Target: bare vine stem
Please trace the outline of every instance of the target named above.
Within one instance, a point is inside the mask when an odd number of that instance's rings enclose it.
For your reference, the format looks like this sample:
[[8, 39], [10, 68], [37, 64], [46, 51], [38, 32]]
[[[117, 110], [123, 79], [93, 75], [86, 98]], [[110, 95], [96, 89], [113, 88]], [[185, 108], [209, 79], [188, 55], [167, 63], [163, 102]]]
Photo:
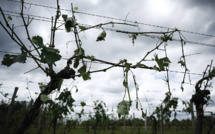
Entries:
[[24, 8], [24, 0], [21, 0], [21, 11], [20, 15], [22, 19], [24, 25], [25, 31], [26, 29], [27, 38], [38, 54], [40, 57], [41, 55], [39, 51], [34, 44], [31, 39], [29, 32], [28, 27], [30, 23], [27, 24], [23, 15], [24, 10], [23, 12]]
[[142, 107], [141, 103], [138, 97], [138, 93], [139, 89], [138, 85], [136, 81], [136, 77], [132, 70], [130, 68], [130, 71], [132, 74], [135, 87], [136, 91], [136, 108], [138, 108], [138, 102], [139, 102], [141, 107]]
[[[139, 64], [146, 59], [147, 56], [151, 53], [160, 47], [165, 41], [164, 40], [161, 40], [161, 42], [155, 48], [150, 51], [148, 51], [144, 57], [136, 64], [137, 66]], [[177, 29], [175, 30], [170, 32], [170, 34], [168, 35], [168, 38], [170, 38], [176, 30], [177, 31]], [[168, 32], [169, 33], [169, 32]]]
[[[166, 80], [168, 87], [168, 92], [171, 93], [171, 91], [169, 79], [169, 67], [166, 67], [166, 76], [167, 76]], [[165, 53], [166, 58], [167, 56], [166, 44], [164, 47]]]
[[183, 85], [185, 82], [185, 78], [188, 70], [187, 66], [186, 61], [184, 50], [184, 48], [185, 42], [181, 33], [180, 32], [179, 30], [178, 33], [179, 31], [179, 35], [181, 42], [182, 56], [184, 64], [185, 71], [184, 74], [183, 79], [181, 83], [181, 88], [183, 92]]
[[209, 75], [204, 77], [197, 82], [195, 86], [196, 92], [198, 92], [200, 90], [202, 82], [205, 80], [208, 80], [213, 78], [214, 76], [215, 78], [215, 74], [211, 74]]
[[[210, 75], [211, 69], [213, 62], [213, 60], [211, 60], [211, 64], [209, 66], [208, 75]], [[209, 77], [208, 76], [204, 89], [205, 91], [208, 86], [209, 78]]]
[[[94, 58], [90, 60], [95, 61], [110, 65], [112, 65], [114, 67], [126, 67], [124, 65], [117, 63], [115, 63], [107, 61], [102, 60], [95, 58]], [[142, 68], [146, 69], [155, 70], [153, 67], [143, 66], [133, 65], [129, 67], [134, 69], [138, 68]], [[71, 61], [77, 57], [78, 56], [74, 56], [70, 57], [67, 61], [67, 66], [69, 67]], [[87, 59], [89, 58], [85, 56], [81, 56], [83, 57], [82, 58]]]
[[52, 32], [53, 30], [51, 37], [52, 35], [52, 42], [51, 45], [50, 43], [51, 47], [55, 47], [55, 43], [54, 45], [55, 39], [55, 35], [57, 20], [59, 19], [60, 15], [60, 11], [59, 0], [57, 0], [57, 9], [54, 23], [54, 27], [52, 27]]
[[[137, 27], [137, 25], [130, 24], [128, 23], [124, 23], [116, 22], [110, 21], [112, 22], [102, 23], [92, 26], [86, 27], [84, 30], [84, 31], [87, 30], [98, 27], [103, 27], [101, 26], [112, 24], [112, 26], [115, 24], [123, 25], [127, 25]], [[120, 32], [120, 30], [116, 31], [119, 32]], [[81, 29], [80, 33], [82, 31]], [[122, 32], [123, 32], [123, 31], [122, 30]]]

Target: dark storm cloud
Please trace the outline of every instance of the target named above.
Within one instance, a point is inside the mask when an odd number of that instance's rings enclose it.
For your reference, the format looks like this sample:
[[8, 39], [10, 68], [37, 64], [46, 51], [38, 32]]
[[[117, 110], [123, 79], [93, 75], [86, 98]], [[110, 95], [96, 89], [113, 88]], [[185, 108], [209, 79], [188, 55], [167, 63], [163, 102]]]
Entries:
[[207, 8], [210, 8], [214, 10], [215, 1], [213, 0], [189, 0], [190, 5], [191, 7], [194, 6], [195, 8], [195, 6]]
[[19, 4], [6, 0], [1, 0], [1, 4], [0, 5], [3, 10], [5, 10], [16, 11], [20, 9], [20, 8]]
[[17, 50], [19, 48], [17, 44], [13, 41], [2, 27], [0, 27], [1, 34], [0, 37], [0, 51], [10, 52], [11, 51]]
[[[0, 50], [3, 51], [9, 51], [13, 48], [11, 47], [15, 47], [17, 46], [13, 44], [15, 44], [12, 40], [8, 35], [6, 31], [0, 26], [1, 35], [0, 36]], [[16, 6], [18, 5], [5, 0], [2, 0], [0, 6], [4, 13], [6, 18], [9, 16], [7, 11], [9, 10], [11, 11], [18, 12], [20, 8], [20, 6]], [[5, 24], [2, 14], [0, 16], [0, 21], [4, 24]], [[16, 21], [16, 19], [15, 17], [11, 16], [14, 21]], [[12, 25], [11, 22], [10, 24]], [[18, 22], [14, 22], [16, 23]]]
[[[2, 26], [0, 26], [0, 34], [1, 32], [0, 39], [0, 66], [2, 77], [2, 78], [6, 79], [15, 80], [17, 79], [26, 81], [25, 80], [26, 78], [29, 74], [29, 76], [33, 74], [35, 76], [41, 73], [41, 70], [38, 69], [34, 71], [24, 75], [24, 73], [38, 66], [32, 61], [32, 60], [28, 58], [26, 62], [28, 62], [26, 64], [16, 63], [12, 65], [9, 67], [2, 65], [1, 63], [3, 59], [5, 54], [15, 55], [21, 53], [20, 46], [13, 40], [11, 38]], [[28, 47], [29, 42], [27, 39], [26, 33], [24, 28], [23, 25], [22, 27], [23, 23], [19, 15], [20, 9], [20, 3], [8, 1], [6, 0], [2, 0], [0, 5], [5, 14], [5, 17], [11, 16], [12, 18], [13, 19], [9, 21], [9, 26], [10, 24], [11, 28], [14, 23], [14, 31], [23, 43]], [[4, 25], [7, 29], [6, 24], [4, 20], [2, 15], [0, 15], [0, 20]], [[25, 5], [25, 7], [26, 11], [30, 9], [29, 6]], [[6, 12], [9, 11], [15, 12], [18, 14]], [[16, 39], [15, 35], [13, 35], [15, 39]], [[11, 33], [10, 29], [9, 31], [9, 33]], [[17, 16], [12, 16], [15, 15]], [[30, 30], [31, 32], [31, 27]]]

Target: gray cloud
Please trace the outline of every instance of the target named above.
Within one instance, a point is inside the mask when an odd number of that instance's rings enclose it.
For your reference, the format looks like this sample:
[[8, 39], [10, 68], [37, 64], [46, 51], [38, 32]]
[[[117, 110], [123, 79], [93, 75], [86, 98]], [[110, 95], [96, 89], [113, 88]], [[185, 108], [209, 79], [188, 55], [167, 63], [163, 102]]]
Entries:
[[208, 29], [207, 28], [207, 33], [214, 35], [215, 35], [215, 22], [211, 22], [213, 23], [210, 23]]
[[191, 6], [195, 6], [207, 8], [212, 8], [213, 9], [215, 2], [214, 0], [203, 0], [205, 1], [199, 0], [189, 0], [189, 2]]

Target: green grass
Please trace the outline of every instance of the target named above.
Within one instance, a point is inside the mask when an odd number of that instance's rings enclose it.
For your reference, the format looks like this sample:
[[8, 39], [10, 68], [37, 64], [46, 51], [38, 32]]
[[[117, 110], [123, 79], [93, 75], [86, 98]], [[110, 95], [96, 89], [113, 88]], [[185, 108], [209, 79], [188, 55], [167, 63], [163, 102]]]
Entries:
[[[97, 130], [97, 134], [152, 134], [152, 131], [150, 127], [148, 127], [148, 131], [146, 133], [144, 127], [138, 130], [137, 126], [135, 130], [130, 129], [132, 128], [128, 126], [127, 126], [125, 131], [124, 131], [123, 127], [122, 127], [118, 129], [113, 131], [115, 133], [112, 133], [112, 130]], [[165, 130], [164, 129], [164, 134], [192, 134], [192, 129], [191, 127], [188, 129], [177, 129], [173, 128]], [[94, 130], [90, 129], [89, 133], [88, 131], [87, 133], [85, 128], [84, 130], [82, 127], [78, 127], [71, 129], [71, 131], [66, 133], [67, 134], [94, 134]], [[33, 127], [29, 128], [26, 134], [38, 134], [38, 132], [37, 127]], [[56, 134], [64, 134], [64, 127], [60, 127], [56, 129]], [[50, 130], [46, 129], [43, 130], [41, 134], [53, 134], [52, 127]], [[207, 128], [204, 128], [203, 130], [203, 134], [207, 133]], [[161, 134], [161, 131], [158, 127], [157, 134]], [[8, 134], [14, 134], [14, 132], [8, 132]], [[210, 133], [214, 133], [214, 129], [213, 131]]]

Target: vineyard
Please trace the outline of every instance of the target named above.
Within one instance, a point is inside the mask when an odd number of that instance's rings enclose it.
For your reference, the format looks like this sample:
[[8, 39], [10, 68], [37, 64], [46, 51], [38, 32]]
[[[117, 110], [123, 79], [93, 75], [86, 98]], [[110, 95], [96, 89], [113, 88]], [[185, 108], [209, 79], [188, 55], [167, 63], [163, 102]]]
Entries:
[[[67, 134], [71, 133], [82, 134], [96, 134], [94, 133], [103, 134], [138, 134], [143, 133], [147, 134], [156, 133], [153, 128], [154, 126], [154, 122], [153, 118], [147, 117], [145, 119], [139, 118], [135, 118], [134, 115], [129, 115], [123, 118], [117, 118], [116, 113], [106, 114], [107, 112], [104, 105], [101, 106], [98, 113], [98, 106], [95, 105], [94, 110], [89, 115], [77, 113], [76, 116], [59, 118], [56, 125], [56, 134]], [[177, 118], [173, 119], [174, 120], [166, 119], [164, 123], [161, 130], [160, 120], [158, 118], [156, 128], [157, 134], [161, 133], [162, 129], [165, 134], [186, 134], [194, 132], [192, 126], [192, 121], [189, 119], [178, 120]], [[44, 108], [40, 110], [40, 114], [35, 120], [30, 127], [26, 133], [33, 134], [43, 133], [46, 134], [52, 134], [54, 129], [52, 125], [53, 117], [53, 111], [44, 107]], [[31, 106], [33, 102], [28, 102], [22, 101], [24, 102], [16, 102], [13, 106], [13, 112], [11, 113], [11, 117], [9, 123], [9, 128], [8, 133], [11, 134], [16, 130], [25, 114]], [[9, 105], [5, 102], [1, 101], [0, 110], [1, 108], [0, 114], [2, 119], [0, 123], [1, 131], [4, 130], [5, 122], [7, 116], [7, 112], [9, 109]], [[204, 118], [203, 133], [207, 133], [210, 129], [212, 123], [213, 117], [208, 114]], [[211, 133], [215, 133], [215, 129], [211, 129]], [[84, 121], [83, 117], [87, 117]], [[104, 104], [103, 102], [99, 104]]]
[[[157, 134], [172, 133], [179, 134], [189, 133], [198, 134], [215, 132], [214, 105], [214, 82], [215, 73], [213, 44], [199, 42], [204, 37], [206, 42], [213, 43], [214, 35], [175, 28], [128, 20], [129, 13], [123, 19], [81, 11], [74, 3], [61, 2], [60, 0], [52, 1], [45, 5], [46, 1], [34, 3], [22, 0], [4, 0], [0, 8], [0, 19], [1, 33], [5, 33], [1, 37], [2, 45], [0, 53], [1, 63], [0, 93], [1, 97], [0, 110], [0, 133], [37, 134], [47, 133], [60, 134], [73, 133], [102, 134], [135, 133]], [[23, 86], [19, 89], [15, 82], [20, 81], [26, 76], [25, 86], [27, 90], [23, 90]], [[197, 41], [187, 40], [187, 37], [192, 39], [195, 35]], [[14, 86], [15, 90], [10, 89], [6, 86]], [[207, 28], [209, 32], [211, 27], [212, 23]], [[40, 8], [44, 12], [39, 12]], [[197, 45], [195, 47], [189, 44]]]

